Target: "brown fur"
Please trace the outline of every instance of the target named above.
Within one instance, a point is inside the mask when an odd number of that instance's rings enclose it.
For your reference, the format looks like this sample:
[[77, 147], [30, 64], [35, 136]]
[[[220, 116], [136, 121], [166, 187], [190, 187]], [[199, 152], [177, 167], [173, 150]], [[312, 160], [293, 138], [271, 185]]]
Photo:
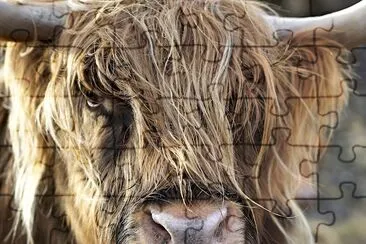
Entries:
[[[329, 112], [338, 113], [347, 99], [343, 78], [349, 74], [336, 61], [337, 50], [325, 47], [312, 48], [312, 33], [299, 34], [289, 44], [272, 41], [272, 30], [265, 25], [260, 5], [251, 1], [228, 0], [218, 1], [115, 1], [100, 3], [93, 1], [95, 9], [70, 15], [68, 24], [73, 24], [72, 28], [64, 31], [56, 43], [61, 47], [40, 47], [28, 48], [23, 44], [7, 44], [5, 64], [6, 77], [5, 84], [11, 95], [11, 102], [8, 127], [14, 158], [11, 167], [6, 167], [6, 174], [15, 175], [11, 187], [15, 197], [14, 204], [22, 211], [14, 222], [15, 226], [24, 226], [28, 240], [37, 243], [53, 240], [62, 243], [68, 238], [83, 243], [104, 243], [109, 242], [136, 243], [137, 224], [132, 214], [141, 209], [148, 200], [160, 193], [177, 201], [195, 201], [196, 195], [202, 191], [216, 199], [226, 198], [242, 205], [246, 227], [242, 232], [247, 243], [299, 243], [297, 239], [311, 242], [311, 236], [305, 219], [293, 199], [301, 180], [300, 167], [315, 170], [310, 161], [316, 158], [328, 141], [330, 134], [320, 126], [334, 123], [336, 118], [324, 116]], [[320, 37], [316, 44], [339, 45]], [[104, 99], [96, 108], [87, 107], [87, 101], [97, 103]], [[289, 217], [287, 206], [291, 207], [292, 213]], [[56, 225], [61, 231], [54, 231]]]

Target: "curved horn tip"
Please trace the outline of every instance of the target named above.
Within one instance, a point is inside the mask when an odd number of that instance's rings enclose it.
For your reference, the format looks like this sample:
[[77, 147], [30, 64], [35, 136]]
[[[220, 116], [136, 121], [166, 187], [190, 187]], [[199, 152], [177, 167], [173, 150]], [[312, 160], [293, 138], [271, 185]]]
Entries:
[[272, 25], [274, 30], [288, 30], [294, 33], [309, 30], [321, 29], [326, 30], [326, 36], [339, 42], [349, 48], [357, 47], [362, 44], [366, 44], [366, 23], [365, 19], [366, 7], [366, 0], [363, 0], [358, 3], [348, 8], [329, 14], [322, 16], [302, 18], [292, 18], [272, 16], [267, 16], [266, 18], [268, 23]]

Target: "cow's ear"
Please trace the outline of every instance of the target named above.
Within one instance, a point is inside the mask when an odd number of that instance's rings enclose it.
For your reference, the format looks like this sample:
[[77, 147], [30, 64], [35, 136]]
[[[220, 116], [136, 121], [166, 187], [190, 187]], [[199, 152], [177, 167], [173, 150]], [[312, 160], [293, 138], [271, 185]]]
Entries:
[[[348, 98], [347, 89], [347, 83], [352, 75], [348, 63], [349, 59], [348, 54], [350, 53], [337, 42], [322, 37], [320, 33], [314, 32], [303, 32], [291, 39], [289, 50], [293, 52], [290, 57], [291, 70], [290, 72], [292, 85], [294, 89], [292, 93], [292, 97], [288, 98], [286, 103], [289, 107], [293, 120], [293, 126], [297, 127], [302, 126], [306, 131], [317, 134], [320, 141], [309, 140], [313, 143], [327, 144], [330, 135], [326, 128], [330, 128], [336, 126], [341, 112]], [[296, 143], [304, 142], [304, 135], [293, 133], [292, 136]]]
[[[272, 191], [281, 196], [281, 190], [293, 187], [289, 194], [294, 194], [300, 177], [308, 177], [315, 172], [315, 168], [324, 150], [329, 142], [330, 136], [337, 126], [341, 112], [347, 101], [347, 81], [352, 74], [345, 65], [348, 51], [336, 42], [318, 36], [314, 44], [313, 32], [308, 33], [301, 33], [292, 38], [289, 43], [280, 48], [279, 54], [282, 60], [273, 65], [274, 78], [273, 88], [267, 89], [266, 121], [264, 131], [268, 134], [265, 141], [266, 145], [271, 145], [266, 152], [266, 162], [273, 161], [268, 166], [268, 175], [271, 175], [271, 179], [277, 179], [277, 183], [271, 185]], [[289, 172], [293, 172], [293, 184], [289, 184]], [[267, 182], [263, 181], [264, 187]], [[267, 171], [262, 170], [263, 174]]]
[[37, 123], [37, 109], [44, 99], [44, 93], [49, 83], [50, 71], [50, 58], [51, 48], [45, 48], [37, 45], [30, 47], [30, 43], [15, 43], [7, 42], [6, 47], [4, 66], [5, 75], [4, 80], [5, 88], [8, 92], [9, 98], [9, 121], [8, 126], [14, 159], [14, 167], [17, 171], [15, 182], [15, 201], [20, 211], [27, 232], [31, 237], [32, 229], [32, 225], [36, 200], [35, 196], [41, 188], [42, 178], [47, 167], [53, 159], [52, 152], [48, 149], [51, 145], [45, 139]]
[[283, 123], [279, 126], [287, 129], [288, 137], [283, 149], [285, 151], [292, 152], [293, 158], [287, 160], [294, 163], [292, 167], [304, 181], [311, 181], [311, 177], [316, 171], [317, 164], [320, 160], [328, 145], [332, 134], [338, 126], [342, 111], [347, 102], [348, 96], [347, 82], [351, 80], [352, 73], [348, 64], [349, 58], [349, 51], [336, 42], [322, 37], [320, 35], [314, 36], [315, 31], [297, 34], [290, 42], [288, 48], [289, 53], [288, 74], [290, 76], [287, 93], [283, 98], [282, 104], [285, 109], [277, 113], [282, 115]]
[[[5, 49], [6, 49], [4, 63], [4, 70], [6, 74], [4, 78], [6, 86], [10, 88], [15, 84], [19, 85], [25, 89], [24, 91], [33, 98], [39, 93], [43, 93], [46, 86], [45, 81], [49, 81], [50, 73], [50, 63], [51, 65], [50, 57], [53, 50], [42, 43], [35, 42], [29, 43], [15, 43], [7, 42]], [[15, 92], [21, 92], [20, 90]]]

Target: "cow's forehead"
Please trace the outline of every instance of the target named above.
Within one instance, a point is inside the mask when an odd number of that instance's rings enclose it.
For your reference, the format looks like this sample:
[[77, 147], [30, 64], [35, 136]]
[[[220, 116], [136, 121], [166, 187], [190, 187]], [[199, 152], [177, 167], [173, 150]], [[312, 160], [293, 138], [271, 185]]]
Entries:
[[[103, 8], [85, 13], [75, 14], [72, 19], [74, 25], [72, 30], [66, 30], [62, 42], [71, 42], [64, 44], [72, 47], [71, 53], [77, 50], [84, 59], [88, 58], [97, 65], [95, 71], [103, 71], [103, 76], [113, 72], [108, 79], [114, 80], [119, 79], [131, 80], [130, 85], [135, 81], [139, 83], [135, 86], [146, 90], [146, 83], [158, 85], [162, 80], [177, 80], [174, 85], [178, 87], [194, 79], [197, 85], [205, 83], [220, 83], [223, 72], [236, 73], [244, 73], [237, 70], [240, 65], [246, 73], [251, 73], [251, 69], [255, 69], [256, 65], [262, 61], [258, 56], [265, 56], [270, 59], [274, 52], [273, 48], [263, 48], [259, 45], [269, 42], [264, 36], [264, 27], [253, 19], [261, 17], [254, 15], [250, 17], [243, 7], [229, 6], [221, 6], [218, 2], [188, 1], [164, 1], [164, 5], [154, 1], [141, 4], [127, 4], [116, 7], [110, 3]], [[253, 42], [257, 43], [257, 47], [252, 46]], [[263, 50], [267, 52], [263, 55]], [[211, 77], [211, 81], [206, 80]], [[158, 86], [158, 90], [163, 90]]]
[[[267, 86], [264, 81], [264, 69], [270, 70], [270, 59], [276, 56], [277, 49], [266, 49], [261, 46], [249, 47], [253, 43], [266, 43], [264, 27], [257, 21], [252, 23], [250, 19], [260, 18], [255, 15], [249, 16], [242, 7], [241, 13], [236, 12], [236, 7], [223, 6], [221, 10], [211, 10], [202, 5], [183, 7], [178, 4], [169, 3], [162, 7], [157, 5], [156, 9], [146, 6], [113, 9], [109, 12], [105, 9], [92, 11], [85, 14], [75, 14], [73, 30], [65, 30], [59, 42], [72, 46], [63, 58], [68, 64], [71, 73], [77, 71], [81, 83], [93, 91], [101, 91], [108, 95], [121, 95], [129, 97], [134, 114], [135, 132], [152, 145], [157, 141], [164, 143], [170, 147], [183, 144], [190, 148], [192, 158], [199, 150], [202, 158], [207, 158], [209, 154], [215, 154], [214, 158], [221, 158], [221, 150], [231, 151], [232, 141], [236, 134], [243, 140], [257, 134], [259, 117], [263, 117], [264, 101]], [[228, 155], [226, 161], [231, 161]]]

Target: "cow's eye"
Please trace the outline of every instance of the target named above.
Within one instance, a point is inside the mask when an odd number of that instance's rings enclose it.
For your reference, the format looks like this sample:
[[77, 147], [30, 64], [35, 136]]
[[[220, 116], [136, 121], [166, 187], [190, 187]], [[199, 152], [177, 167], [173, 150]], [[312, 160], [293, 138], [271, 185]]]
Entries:
[[88, 107], [92, 109], [94, 109], [100, 107], [103, 103], [104, 99], [101, 97], [92, 92], [86, 92], [86, 102]]
[[98, 102], [98, 103], [93, 101], [87, 100], [87, 105], [91, 108], [95, 108], [99, 107], [102, 103]]

